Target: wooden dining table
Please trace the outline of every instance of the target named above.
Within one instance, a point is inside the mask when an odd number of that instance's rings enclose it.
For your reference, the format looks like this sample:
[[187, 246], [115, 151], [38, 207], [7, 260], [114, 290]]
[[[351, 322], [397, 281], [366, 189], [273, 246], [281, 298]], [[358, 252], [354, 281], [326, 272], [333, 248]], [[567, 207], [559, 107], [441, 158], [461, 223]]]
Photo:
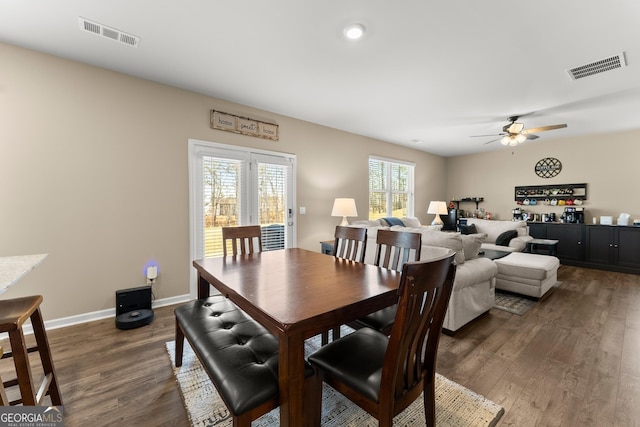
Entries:
[[371, 265], [350, 261], [303, 249], [291, 248], [282, 250], [262, 252], [254, 254], [211, 258], [192, 261], [198, 273], [198, 298], [208, 298], [212, 286], [227, 297], [279, 339], [280, 425], [298, 427], [307, 424], [311, 417], [305, 414], [303, 405], [304, 371], [304, 340], [322, 332], [396, 303], [400, 273]]

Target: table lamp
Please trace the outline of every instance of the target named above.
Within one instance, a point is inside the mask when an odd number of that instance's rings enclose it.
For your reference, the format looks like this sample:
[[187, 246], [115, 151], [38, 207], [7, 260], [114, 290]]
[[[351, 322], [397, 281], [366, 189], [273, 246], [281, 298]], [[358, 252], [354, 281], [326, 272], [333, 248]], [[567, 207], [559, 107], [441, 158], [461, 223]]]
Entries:
[[429, 205], [427, 213], [436, 215], [431, 225], [443, 225], [443, 221], [440, 217], [440, 214], [448, 215], [447, 205], [445, 201], [431, 201]]
[[341, 226], [348, 226], [347, 217], [357, 217], [357, 210], [356, 206], [355, 199], [351, 198], [335, 198], [334, 203], [332, 211], [331, 216], [342, 216], [343, 218]]

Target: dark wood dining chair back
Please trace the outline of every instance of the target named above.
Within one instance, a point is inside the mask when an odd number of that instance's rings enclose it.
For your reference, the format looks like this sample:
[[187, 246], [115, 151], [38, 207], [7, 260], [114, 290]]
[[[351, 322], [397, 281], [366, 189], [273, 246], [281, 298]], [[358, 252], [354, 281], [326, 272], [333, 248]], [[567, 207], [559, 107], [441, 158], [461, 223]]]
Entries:
[[[419, 261], [421, 253], [421, 233], [383, 230], [378, 230], [376, 241], [377, 242], [375, 260], [375, 264], [380, 267], [400, 271], [405, 263], [409, 261]], [[354, 329], [365, 327], [372, 328], [385, 334], [389, 335], [393, 326], [396, 315], [396, 305], [392, 305], [351, 322], [347, 324]], [[413, 251], [413, 257], [410, 256]]]
[[454, 254], [444, 258], [431, 261], [409, 262], [404, 264], [398, 292], [399, 296], [395, 320], [390, 337], [369, 328], [363, 328], [323, 347], [308, 358], [316, 371], [315, 383], [316, 403], [313, 410], [314, 422], [319, 422], [322, 398], [322, 382], [325, 382], [379, 420], [379, 426], [392, 426], [394, 417], [406, 408], [424, 392], [424, 403], [426, 426], [435, 426], [435, 374], [437, 351], [443, 323], [453, 286], [455, 274]]
[[[241, 255], [250, 254], [262, 251], [262, 240], [261, 227], [258, 225], [251, 225], [253, 226], [222, 227], [223, 256], [227, 256], [227, 250], [229, 240], [231, 244], [232, 255], [236, 256], [239, 251]], [[255, 239], [257, 239], [257, 244], [255, 244]]]
[[378, 230], [376, 241], [375, 265], [389, 269], [401, 271], [403, 264], [409, 261], [411, 250], [414, 254], [412, 260], [416, 261], [420, 259], [421, 249], [421, 233], [385, 230]]
[[[367, 228], [360, 228], [340, 226], [336, 226], [335, 233], [334, 249], [332, 255], [336, 257], [353, 261], [364, 263], [366, 251], [367, 233]], [[340, 338], [340, 324], [332, 329], [333, 339]], [[329, 340], [329, 336], [328, 331], [323, 331], [321, 337], [321, 342], [324, 346]]]
[[335, 237], [333, 255], [340, 258], [351, 260], [351, 261], [364, 262], [367, 237], [367, 229], [341, 226], [336, 226], [335, 233]]

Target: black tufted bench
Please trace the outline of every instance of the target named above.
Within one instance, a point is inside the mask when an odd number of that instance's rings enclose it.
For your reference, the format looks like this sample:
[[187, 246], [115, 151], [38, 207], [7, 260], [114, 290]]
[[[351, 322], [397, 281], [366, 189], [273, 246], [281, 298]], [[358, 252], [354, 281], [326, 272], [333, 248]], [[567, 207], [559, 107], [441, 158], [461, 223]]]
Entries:
[[[251, 426], [251, 421], [279, 406], [278, 361], [278, 339], [222, 295], [207, 298], [191, 301], [175, 309], [176, 328], [175, 362], [177, 367], [182, 366], [183, 346], [185, 336], [232, 415], [234, 427]], [[305, 391], [309, 390], [308, 397], [312, 399], [308, 386], [314, 370], [307, 364], [306, 371]]]

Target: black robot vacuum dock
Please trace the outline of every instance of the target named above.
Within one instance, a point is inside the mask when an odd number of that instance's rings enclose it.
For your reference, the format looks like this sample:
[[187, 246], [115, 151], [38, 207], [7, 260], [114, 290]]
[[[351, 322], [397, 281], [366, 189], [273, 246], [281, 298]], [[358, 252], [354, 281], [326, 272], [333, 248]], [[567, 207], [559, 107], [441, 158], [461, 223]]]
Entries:
[[150, 324], [154, 318], [154, 314], [151, 308], [151, 301], [152, 297], [151, 286], [142, 286], [144, 287], [133, 288], [116, 291], [116, 316], [115, 323], [117, 328], [123, 330], [132, 329]]

